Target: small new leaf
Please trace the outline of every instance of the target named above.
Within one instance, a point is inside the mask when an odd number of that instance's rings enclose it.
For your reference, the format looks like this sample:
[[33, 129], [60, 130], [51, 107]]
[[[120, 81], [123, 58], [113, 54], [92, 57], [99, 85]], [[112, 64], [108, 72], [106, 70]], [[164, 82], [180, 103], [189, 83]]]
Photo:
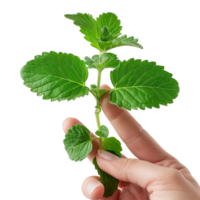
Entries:
[[119, 18], [121, 17], [115, 12], [109, 11], [105, 12], [98, 13], [98, 14], [96, 18], [97, 23], [100, 25], [101, 29], [101, 36], [103, 36], [103, 40], [107, 41], [108, 40], [116, 38], [123, 34], [123, 31], [125, 26], [123, 24], [122, 26], [123, 20]]
[[81, 161], [86, 158], [88, 154], [92, 151], [92, 143], [90, 133], [88, 129], [81, 125], [77, 124], [70, 129], [69, 128], [67, 135], [66, 133], [64, 141], [65, 148], [68, 154], [70, 159], [76, 161]]
[[101, 40], [103, 41], [107, 41], [111, 39], [112, 38], [112, 34], [111, 36], [110, 34], [107, 27], [106, 26], [102, 26], [104, 27], [101, 27]]
[[107, 127], [103, 125], [100, 127], [100, 130], [98, 130], [94, 133], [97, 135], [104, 138], [107, 138], [109, 134], [109, 131]]
[[100, 89], [99, 87], [99, 90], [95, 84], [92, 84], [91, 87], [90, 91], [93, 95], [95, 98], [101, 99], [102, 95], [104, 95], [105, 91], [106, 92], [108, 91], [105, 89]]
[[101, 49], [103, 50], [101, 51], [111, 51], [111, 50], [123, 47], [130, 47], [142, 50], [145, 50], [145, 46], [144, 45], [140, 43], [140, 39], [138, 38], [134, 35], [133, 35], [124, 34], [120, 36], [116, 38], [115, 38], [112, 40], [105, 41], [99, 40], [97, 40]]
[[83, 58], [87, 67], [90, 69], [95, 69], [96, 71], [99, 67], [100, 68], [104, 71], [103, 72], [107, 69], [114, 69], [118, 67], [120, 63], [120, 58], [118, 54], [114, 52], [105, 52], [107, 53], [103, 53], [101, 56], [98, 54], [92, 54], [90, 57], [89, 55], [83, 56]]
[[110, 151], [114, 151], [118, 157], [121, 157], [121, 153], [122, 149], [120, 141], [118, 140], [114, 137], [109, 137], [111, 138], [104, 138], [103, 141], [104, 146], [104, 150]]

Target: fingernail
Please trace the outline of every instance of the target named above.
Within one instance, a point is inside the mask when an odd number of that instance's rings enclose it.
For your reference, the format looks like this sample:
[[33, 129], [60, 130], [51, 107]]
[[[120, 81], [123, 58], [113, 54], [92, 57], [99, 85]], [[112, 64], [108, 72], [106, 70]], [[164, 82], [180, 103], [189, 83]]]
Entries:
[[98, 153], [101, 158], [108, 160], [113, 160], [118, 158], [120, 158], [115, 155], [106, 151], [102, 150], [98, 150]]
[[97, 183], [91, 182], [87, 185], [87, 191], [89, 195], [90, 196], [95, 189], [99, 186], [101, 185], [101, 183]]

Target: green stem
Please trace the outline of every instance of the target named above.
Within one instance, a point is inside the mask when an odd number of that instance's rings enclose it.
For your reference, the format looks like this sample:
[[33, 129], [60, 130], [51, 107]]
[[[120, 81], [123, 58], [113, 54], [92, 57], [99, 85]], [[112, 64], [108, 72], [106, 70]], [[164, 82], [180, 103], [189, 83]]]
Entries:
[[103, 138], [101, 136], [99, 141], [100, 143], [100, 149], [104, 150], [102, 149], [104, 149], [103, 144]]
[[[102, 122], [101, 112], [98, 108], [94, 108], [93, 113], [95, 125], [95, 128], [100, 131], [100, 129]], [[102, 71], [103, 73], [102, 69], [98, 68], [96, 71], [95, 69], [96, 73], [96, 77], [95, 82], [98, 89], [99, 89], [101, 84], [103, 81], [103, 75]], [[97, 105], [101, 106], [100, 105], [100, 100], [99, 102], [100, 97], [98, 94], [94, 102], [95, 107]], [[102, 56], [102, 53], [99, 55]]]
[[[100, 128], [102, 123], [101, 110], [97, 109], [99, 108], [94, 108], [93, 110], [93, 114], [95, 125], [96, 130], [100, 131]], [[103, 72], [102, 68], [97, 68], [99, 69], [95, 70], [96, 74], [96, 80], [95, 78], [96, 88], [98, 88], [99, 90], [101, 83], [103, 83]], [[100, 105], [100, 95], [98, 94], [97, 93], [96, 98], [94, 101], [94, 106], [97, 106], [101, 108]], [[101, 137], [96, 138], [96, 137], [93, 139], [98, 139], [99, 141], [99, 148], [102, 149], [103, 149], [103, 138]], [[103, 56], [101, 55], [105, 52], [99, 52], [99, 56]]]

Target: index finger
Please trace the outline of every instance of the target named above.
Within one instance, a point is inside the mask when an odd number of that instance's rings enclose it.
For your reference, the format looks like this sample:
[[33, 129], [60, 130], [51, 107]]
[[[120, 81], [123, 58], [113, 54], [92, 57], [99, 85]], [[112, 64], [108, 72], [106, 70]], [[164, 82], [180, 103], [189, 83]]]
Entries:
[[[110, 103], [109, 100], [109, 94], [106, 94], [101, 101], [101, 106], [104, 113], [120, 137], [135, 156], [142, 160], [145, 160], [154, 163], [162, 161], [168, 159], [174, 160], [175, 159], [162, 148], [142, 127], [132, 116], [128, 111], [124, 109]], [[110, 86], [104, 85], [100, 87], [104, 89], [110, 90]]]

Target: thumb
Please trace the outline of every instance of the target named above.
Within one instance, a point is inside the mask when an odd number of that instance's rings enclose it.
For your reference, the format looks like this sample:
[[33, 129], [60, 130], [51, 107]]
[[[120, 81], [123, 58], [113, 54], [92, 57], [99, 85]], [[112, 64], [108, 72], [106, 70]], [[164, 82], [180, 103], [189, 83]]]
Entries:
[[153, 183], [163, 181], [161, 180], [166, 180], [166, 177], [170, 178], [171, 174], [174, 178], [174, 175], [181, 175], [178, 170], [170, 168], [160, 166], [150, 163], [149, 162], [136, 159], [134, 159], [120, 158], [106, 151], [100, 150], [99, 149], [97, 156], [97, 162], [99, 167], [104, 171], [119, 180], [132, 183], [150, 191], [152, 191], [152, 187]]

